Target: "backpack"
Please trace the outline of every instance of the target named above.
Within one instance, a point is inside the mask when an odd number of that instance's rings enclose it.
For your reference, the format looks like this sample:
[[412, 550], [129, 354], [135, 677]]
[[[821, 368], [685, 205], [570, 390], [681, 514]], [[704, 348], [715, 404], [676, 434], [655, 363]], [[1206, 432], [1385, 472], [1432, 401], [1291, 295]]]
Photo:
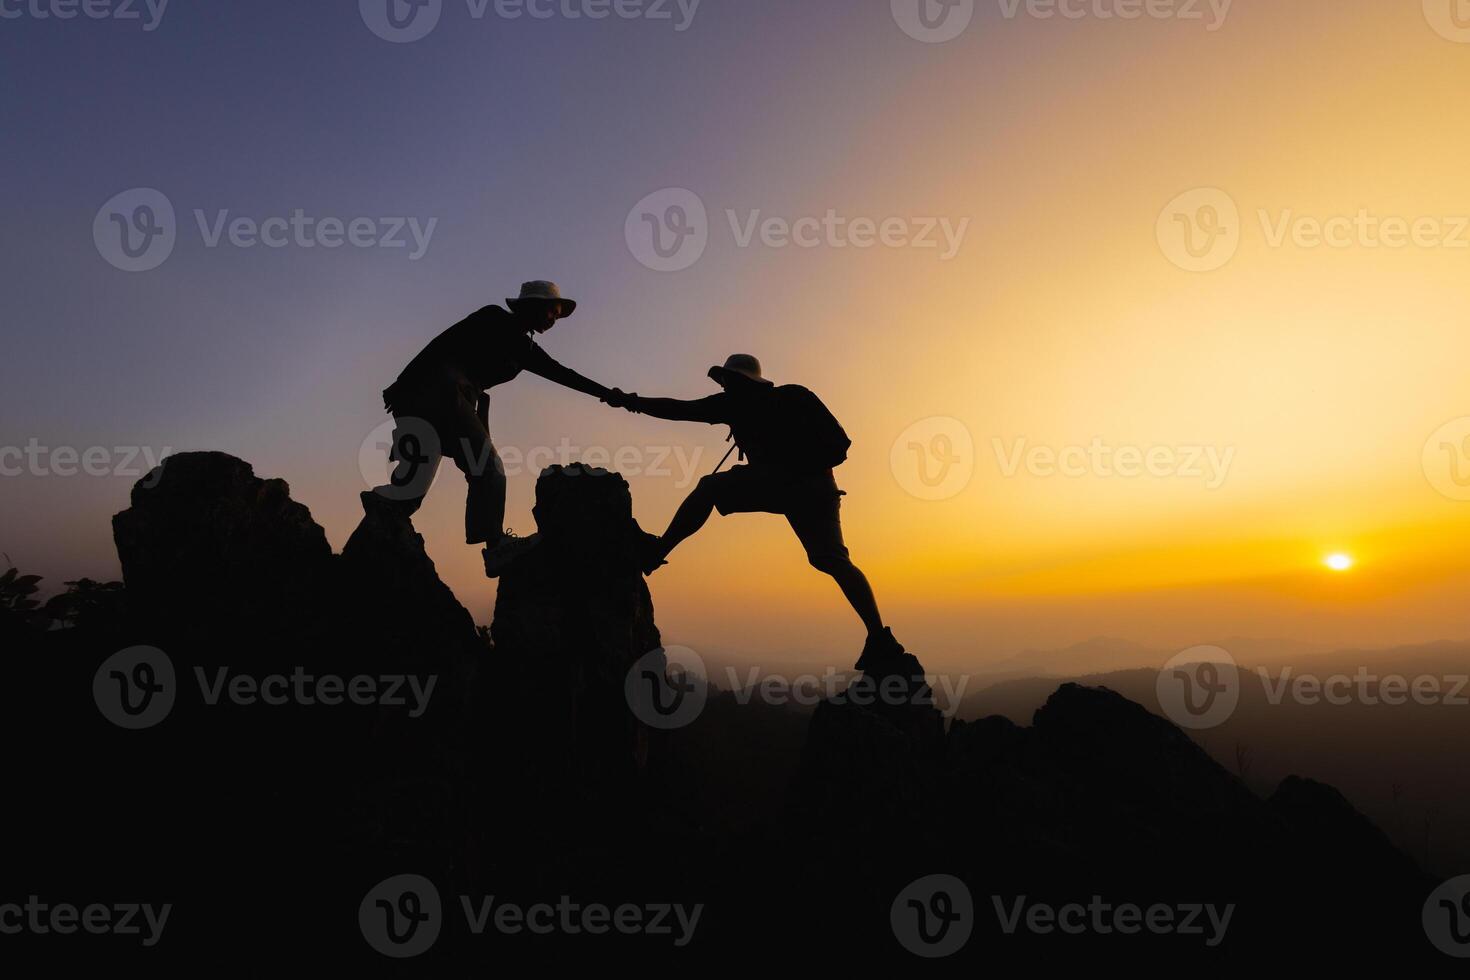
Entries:
[[845, 462], [852, 443], [842, 426], [815, 393], [800, 385], [782, 385], [770, 392], [773, 399], [773, 414], [777, 423], [773, 433], [778, 443], [771, 447], [776, 455], [793, 468], [804, 470], [833, 468]]

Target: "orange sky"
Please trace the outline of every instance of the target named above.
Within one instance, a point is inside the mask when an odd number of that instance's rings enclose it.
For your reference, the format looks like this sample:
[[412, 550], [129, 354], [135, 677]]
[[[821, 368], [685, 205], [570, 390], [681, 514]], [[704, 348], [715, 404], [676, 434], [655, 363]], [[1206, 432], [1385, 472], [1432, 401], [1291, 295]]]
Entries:
[[[999, 50], [991, 62], [956, 48], [887, 99], [867, 126], [842, 133], [850, 167], [784, 194], [813, 214], [849, 201], [848, 213], [972, 218], [967, 244], [950, 262], [926, 250], [767, 252], [727, 260], [749, 302], [711, 317], [746, 334], [775, 377], [816, 387], [848, 426], [857, 444], [841, 475], [849, 540], [900, 635], [938, 664], [1107, 633], [1180, 647], [1231, 634], [1288, 635], [1319, 642], [1384, 642], [1464, 635], [1465, 531], [1470, 506], [1437, 493], [1423, 469], [1424, 443], [1443, 423], [1470, 414], [1470, 335], [1465, 322], [1470, 230], [1451, 248], [1299, 247], [1270, 241], [1285, 212], [1324, 221], [1338, 215], [1441, 219], [1445, 236], [1470, 209], [1463, 167], [1470, 141], [1458, 100], [1470, 75], [1470, 48], [1440, 40], [1419, 17], [1384, 4], [1299, 5], [1241, 7], [1217, 36], [1144, 23], [1135, 29], [1017, 27], [1046, 52], [1041, 60]], [[752, 515], [716, 522], [652, 580], [662, 626], [678, 643], [745, 649], [774, 660], [810, 648], [840, 659], [861, 637], [832, 585], [806, 567], [781, 519]], [[1241, 213], [1239, 252], [1216, 272], [1188, 273], [1169, 261], [1155, 231], [1160, 210], [1179, 193], [1199, 186], [1225, 189]], [[1060, 475], [1004, 469], [1019, 442], [1059, 451], [1097, 441], [1109, 448], [1199, 447], [1230, 466], [1202, 476]], [[891, 461], [892, 444], [912, 422], [934, 416], [959, 420], [974, 476], [948, 500], [920, 500], [908, 491], [916, 475]], [[718, 460], [720, 434], [648, 420], [597, 420], [611, 445], [665, 441], [706, 449], [705, 468]], [[639, 517], [659, 528], [680, 496], [669, 480], [634, 480]], [[456, 553], [445, 533], [437, 550], [460, 591], [476, 589], [473, 555]], [[1359, 560], [1349, 574], [1330, 573], [1320, 562], [1339, 550]], [[672, 392], [704, 393], [697, 360]], [[457, 487], [433, 511], [447, 529], [455, 516]], [[700, 351], [711, 361], [725, 349], [713, 340]]]
[[[795, 62], [768, 65], [786, 84], [758, 121], [708, 118], [711, 133], [728, 122], [731, 152], [699, 180], [673, 162], [653, 162], [639, 187], [693, 186], [710, 210], [711, 248], [696, 267], [679, 273], [651, 273], [622, 252], [622, 219], [641, 190], [618, 196], [571, 233], [617, 257], [617, 285], [551, 269], [584, 307], [544, 342], [553, 355], [601, 380], [646, 393], [695, 396], [711, 391], [703, 370], [737, 348], [761, 355], [771, 376], [818, 390], [855, 438], [852, 459], [839, 472], [848, 540], [898, 634], [936, 670], [1106, 633], [1179, 648], [1234, 635], [1284, 636], [1324, 643], [1393, 643], [1470, 635], [1463, 612], [1470, 505], [1435, 489], [1450, 477], [1451, 451], [1425, 446], [1440, 427], [1470, 415], [1470, 225], [1465, 163], [1470, 157], [1470, 46], [1439, 37], [1416, 2], [1237, 2], [1219, 31], [1172, 22], [1006, 20], [985, 4], [966, 37], [925, 46], [878, 22], [858, 56], [882, 56], [887, 69], [819, 79]], [[808, 568], [782, 519], [758, 515], [717, 520], [650, 581], [667, 641], [776, 666], [785, 658], [846, 663], [861, 646], [861, 629], [831, 582]], [[262, 475], [287, 477], [340, 548], [356, 519], [357, 443], [381, 420], [370, 397], [412, 351], [401, 319], [354, 323], [363, 350], [326, 377], [309, 355], [272, 381], [272, 404], [331, 403], [302, 445], [278, 446], [257, 433], [272, 420], [266, 405], [199, 439], [250, 458]], [[723, 431], [624, 416], [530, 378], [497, 392], [493, 430], [502, 448], [576, 444], [696, 453], [703, 472], [723, 453]], [[969, 220], [961, 249], [948, 261], [929, 248], [737, 248], [726, 212]], [[1015, 448], [1076, 454], [1096, 442], [1110, 451], [1212, 452], [1229, 466], [1204, 475], [1137, 476], [1006, 467]], [[1181, 193], [1217, 188], [1236, 210], [1234, 257], [1208, 273], [1181, 269], [1165, 207]], [[494, 594], [459, 535], [462, 482], [448, 469], [419, 520], [444, 576], [480, 620], [488, 622]], [[1353, 236], [1343, 248], [1302, 244], [1313, 224], [1365, 212], [1372, 220], [1429, 221], [1449, 243], [1387, 248]], [[905, 430], [929, 418], [921, 443], [943, 434], [959, 447], [957, 486], [928, 501]], [[632, 479], [639, 520], [660, 530], [687, 488], [671, 475]], [[413, 329], [422, 340], [491, 293], [468, 281]], [[531, 474], [513, 476], [508, 523], [529, 531]], [[1336, 551], [1358, 559], [1350, 573], [1328, 572], [1321, 559]]]

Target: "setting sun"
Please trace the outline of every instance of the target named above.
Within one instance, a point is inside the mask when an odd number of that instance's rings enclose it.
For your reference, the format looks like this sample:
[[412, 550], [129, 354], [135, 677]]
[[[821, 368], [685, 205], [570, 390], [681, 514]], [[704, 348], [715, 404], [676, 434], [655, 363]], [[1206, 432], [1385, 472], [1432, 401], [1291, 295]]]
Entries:
[[1339, 553], [1328, 556], [1323, 563], [1333, 571], [1342, 572], [1350, 570], [1355, 564], [1354, 560], [1351, 556]]

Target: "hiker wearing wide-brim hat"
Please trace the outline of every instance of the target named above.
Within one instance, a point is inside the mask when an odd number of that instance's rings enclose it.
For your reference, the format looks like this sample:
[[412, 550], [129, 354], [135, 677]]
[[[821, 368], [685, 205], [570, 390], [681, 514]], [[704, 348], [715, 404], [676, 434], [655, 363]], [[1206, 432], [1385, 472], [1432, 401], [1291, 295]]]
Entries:
[[770, 387], [772, 382], [764, 378], [759, 360], [751, 354], [735, 354], [728, 357], [723, 366], [714, 366], [709, 369], [708, 376], [723, 386], [736, 385], [747, 382]]
[[663, 419], [729, 425], [743, 465], [706, 476], [680, 506], [663, 536], [647, 541], [643, 570], [648, 574], [661, 567], [676, 546], [702, 528], [715, 510], [722, 515], [760, 512], [784, 515], [805, 549], [811, 566], [833, 577], [869, 631], [858, 669], [884, 668], [905, 655], [902, 647], [884, 624], [871, 587], [864, 573], [853, 563], [843, 539], [840, 517], [840, 491], [833, 470], [844, 461], [851, 443], [839, 423], [815, 394], [800, 385], [775, 385], [765, 377], [759, 360], [750, 354], [734, 354], [707, 374], [724, 389], [721, 393], [694, 400], [642, 397], [614, 391], [609, 403]]
[[545, 333], [576, 310], [577, 302], [564, 296], [554, 281], [534, 280], [523, 284], [517, 297], [506, 301], [506, 307], [486, 306], [447, 329], [428, 344], [383, 393], [385, 408], [394, 415], [396, 425], [390, 457], [396, 464], [390, 483], [362, 496], [366, 509], [385, 509], [406, 519], [420, 508], [442, 456], [448, 456], [464, 474], [469, 486], [466, 507], [466, 542], [485, 545], [486, 572], [493, 577], [538, 542], [536, 535], [518, 539], [503, 528], [507, 479], [488, 432], [489, 389], [509, 381], [526, 371], [606, 401], [611, 390], [561, 365], [536, 344], [531, 336]]

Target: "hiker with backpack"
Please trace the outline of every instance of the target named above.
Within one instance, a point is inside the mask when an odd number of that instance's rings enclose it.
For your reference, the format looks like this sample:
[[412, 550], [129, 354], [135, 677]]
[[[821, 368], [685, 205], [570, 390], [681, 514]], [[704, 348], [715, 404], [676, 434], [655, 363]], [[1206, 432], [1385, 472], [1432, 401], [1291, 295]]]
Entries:
[[833, 468], [845, 461], [851, 440], [815, 393], [798, 385], [777, 386], [763, 377], [760, 362], [752, 355], [736, 354], [707, 374], [725, 390], [702, 399], [647, 398], [614, 390], [606, 401], [615, 407], [668, 420], [727, 425], [744, 464], [703, 478], [680, 506], [663, 536], [648, 539], [642, 563], [645, 575], [662, 566], [676, 546], [702, 528], [714, 510], [725, 516], [735, 513], [771, 513], [785, 516], [815, 568], [833, 577], [867, 629], [868, 635], [857, 669], [864, 670], [905, 652], [883, 621], [872, 589], [864, 573], [851, 561], [840, 524], [840, 500], [844, 493], [836, 484]]

